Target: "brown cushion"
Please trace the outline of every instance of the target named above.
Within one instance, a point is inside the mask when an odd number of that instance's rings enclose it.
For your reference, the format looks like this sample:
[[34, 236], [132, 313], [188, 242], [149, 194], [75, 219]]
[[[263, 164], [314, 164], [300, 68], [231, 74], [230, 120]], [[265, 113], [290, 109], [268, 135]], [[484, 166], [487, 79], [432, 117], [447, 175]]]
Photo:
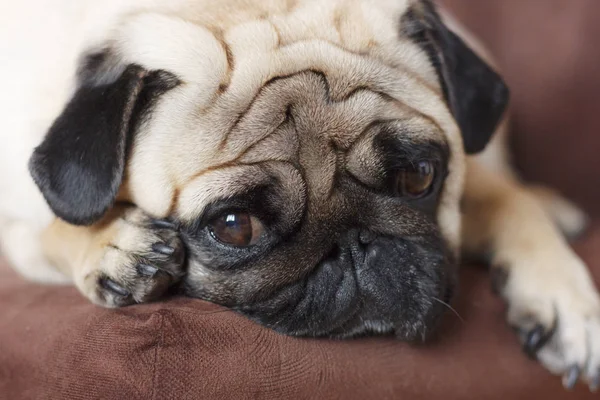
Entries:
[[[345, 341], [313, 340], [288, 338], [263, 328], [232, 312], [202, 301], [182, 298], [163, 303], [137, 306], [116, 310], [100, 309], [88, 303], [72, 288], [45, 287], [25, 282], [3, 264], [0, 272], [0, 399], [190, 399], [207, 398], [230, 399], [277, 399], [292, 398], [315, 399], [343, 398], [348, 399], [420, 398], [473, 399], [507, 399], [529, 398], [533, 395], [550, 399], [573, 398], [594, 398], [582, 384], [574, 392], [580, 397], [568, 397], [559, 380], [522, 354], [514, 335], [504, 322], [502, 302], [491, 293], [485, 270], [478, 267], [463, 267], [462, 287], [455, 305], [460, 317], [449, 311], [437, 341], [427, 346], [412, 346], [386, 338]], [[593, 268], [596, 280], [600, 282], [600, 223], [577, 248]]]
[[[570, 395], [561, 388], [560, 380], [523, 355], [511, 330], [503, 323], [503, 304], [492, 294], [484, 268], [465, 267], [462, 272], [462, 288], [454, 305], [461, 317], [449, 312], [438, 341], [427, 346], [414, 347], [388, 339], [364, 339], [344, 342], [287, 338], [262, 328], [234, 313], [198, 300], [185, 299], [108, 311], [92, 306], [72, 288], [47, 287], [26, 283], [2, 264], [0, 274], [0, 399], [138, 399], [261, 398], [350, 399], [420, 398], [468, 399], [593, 398], [582, 384]], [[600, 4], [597, 0], [446, 0], [488, 44], [497, 55], [513, 91], [518, 162], [527, 177], [555, 184], [597, 214], [600, 210], [600, 187], [597, 183], [600, 166], [597, 109], [600, 98], [600, 57], [593, 39], [599, 35]], [[576, 247], [593, 270], [597, 283], [600, 279], [600, 220]]]

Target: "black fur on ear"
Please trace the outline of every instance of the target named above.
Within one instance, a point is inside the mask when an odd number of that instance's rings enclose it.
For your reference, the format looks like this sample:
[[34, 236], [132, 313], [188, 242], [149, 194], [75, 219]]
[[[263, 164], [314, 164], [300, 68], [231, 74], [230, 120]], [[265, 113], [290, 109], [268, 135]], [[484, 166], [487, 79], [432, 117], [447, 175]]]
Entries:
[[120, 66], [107, 63], [107, 53], [98, 53], [85, 58], [78, 76], [78, 88], [70, 101], [48, 131], [43, 141], [34, 151], [29, 163], [30, 173], [54, 213], [67, 222], [79, 225], [88, 225], [98, 221], [114, 203], [123, 178], [127, 157], [133, 134], [140, 120], [148, 111], [151, 104], [156, 97], [177, 85], [179, 81], [171, 74], [164, 71], [148, 71], [137, 65]]
[[425, 51], [436, 70], [448, 105], [462, 133], [465, 150], [468, 154], [480, 153], [486, 146], [500, 121], [508, 104], [509, 91], [502, 78], [455, 34], [444, 25], [431, 0], [419, 0], [401, 18], [401, 33], [415, 42]]

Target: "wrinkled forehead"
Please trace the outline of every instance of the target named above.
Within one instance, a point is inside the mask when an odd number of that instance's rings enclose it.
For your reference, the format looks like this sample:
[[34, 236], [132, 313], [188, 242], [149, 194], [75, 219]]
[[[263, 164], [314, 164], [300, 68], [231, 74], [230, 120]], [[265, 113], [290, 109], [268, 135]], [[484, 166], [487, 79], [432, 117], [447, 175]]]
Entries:
[[203, 111], [215, 105], [237, 115], [244, 112], [261, 88], [272, 80], [310, 70], [326, 74], [331, 99], [338, 100], [361, 88], [381, 92], [425, 114], [441, 118], [447, 114], [435, 69], [420, 47], [403, 34], [403, 25], [410, 25], [412, 1], [390, 0], [287, 1], [283, 0], [259, 1], [238, 0], [206, 1], [184, 1], [178, 0], [167, 10], [176, 14], [148, 13], [134, 14], [127, 18], [117, 34], [117, 51], [125, 60], [152, 69], [163, 69], [173, 72], [189, 88], [196, 87], [195, 106]]
[[[209, 137], [209, 142], [204, 144], [203, 159], [211, 161], [216, 148], [210, 144], [221, 144], [227, 139], [232, 146], [239, 142], [234, 136], [243, 136], [243, 144], [262, 139], [265, 131], [293, 105], [304, 104], [313, 106], [312, 110], [322, 109], [322, 118], [314, 123], [323, 135], [337, 136], [346, 146], [360, 131], [352, 119], [359, 115], [363, 120], [405, 117], [408, 112], [426, 117], [439, 126], [443, 134], [451, 137], [451, 141], [460, 142], [455, 124], [449, 113], [434, 69], [421, 49], [401, 34], [409, 4], [402, 1], [296, 1], [287, 11], [273, 5], [290, 5], [289, 1], [265, 2], [264, 6], [272, 5], [270, 14], [261, 7], [262, 2], [240, 2], [261, 11], [260, 17], [252, 18], [241, 9], [241, 22], [233, 24], [231, 16], [221, 22], [218, 16], [200, 18], [194, 24], [162, 14], [140, 14], [122, 28], [120, 53], [152, 69], [165, 69], [175, 73], [184, 84], [170, 96], [178, 96], [178, 109], [187, 115], [178, 119], [184, 130], [192, 127]], [[350, 124], [341, 138], [332, 125], [344, 119]], [[255, 133], [241, 132], [243, 120], [254, 128]], [[177, 46], [159, 45], [169, 40], [163, 33], [169, 32]], [[319, 75], [319, 79], [299, 79], [306, 71]], [[323, 103], [338, 105], [324, 110]], [[254, 114], [248, 111], [256, 105]], [[239, 2], [225, 1], [224, 5]]]
[[[185, 20], [161, 14], [142, 14], [132, 17], [121, 30], [120, 53], [135, 62], [154, 69], [163, 69], [173, 72], [183, 84], [167, 94], [155, 114], [165, 116], [157, 119], [149, 128], [148, 141], [157, 140], [164, 131], [177, 131], [177, 141], [169, 143], [170, 153], [185, 155], [171, 167], [171, 176], [179, 187], [178, 208], [183, 213], [197, 213], [215, 192], [227, 192], [224, 182], [232, 182], [232, 189], [259, 184], [257, 173], [250, 179], [234, 165], [271, 161], [288, 162], [291, 170], [297, 167], [297, 158], [302, 149], [310, 149], [305, 163], [312, 157], [333, 170], [338, 160], [329, 158], [338, 151], [348, 151], [370, 125], [378, 121], [403, 120], [415, 125], [415, 120], [434, 128], [420, 132], [440, 141], [446, 141], [451, 154], [462, 152], [462, 143], [456, 125], [446, 106], [436, 73], [428, 58], [417, 45], [401, 35], [403, 19], [411, 6], [407, 0], [343, 1], [313, 1], [219, 2], [225, 11], [239, 5], [238, 11], [228, 16], [221, 15], [213, 2], [198, 2], [205, 13], [184, 12]], [[462, 168], [458, 157], [450, 164], [449, 186], [460, 192]], [[457, 201], [458, 193], [450, 193], [446, 198], [449, 204]], [[219, 175], [220, 190], [214, 189], [214, 178]], [[170, 41], [173, 45], [157, 45]], [[323, 147], [323, 141], [332, 145]]]
[[[344, 88], [346, 93], [336, 96], [332, 94], [332, 84], [325, 73], [309, 70], [269, 81], [261, 88], [248, 107], [233, 120], [225, 107], [207, 112], [203, 119], [203, 133], [215, 139], [210, 156], [212, 161], [187, 178], [185, 193], [195, 193], [202, 188], [227, 185], [228, 193], [242, 192], [269, 183], [276, 174], [279, 182], [303, 181], [295, 183], [300, 187], [305, 186], [314, 203], [330, 197], [336, 182], [336, 175], [347, 170], [357, 177], [369, 176], [369, 171], [376, 176], [384, 155], [375, 145], [377, 139], [390, 138], [406, 145], [406, 151], [436, 143], [441, 148], [447, 148], [447, 142], [440, 128], [433, 119], [377, 90], [362, 85], [352, 89]], [[183, 202], [179, 208], [180, 215], [192, 218], [208, 203], [214, 200], [213, 195], [199, 202], [197, 197], [192, 201], [185, 195], [180, 197]], [[270, 163], [268, 174], [258, 167]]]

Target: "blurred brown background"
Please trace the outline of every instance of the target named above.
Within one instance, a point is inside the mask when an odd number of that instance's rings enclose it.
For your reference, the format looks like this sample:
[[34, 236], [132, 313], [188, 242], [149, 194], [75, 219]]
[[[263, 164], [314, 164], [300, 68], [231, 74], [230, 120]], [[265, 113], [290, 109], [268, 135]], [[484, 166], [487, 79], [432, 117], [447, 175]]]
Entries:
[[513, 129], [512, 138], [516, 163], [528, 179], [549, 183], [596, 215], [600, 215], [600, 99], [600, 0], [440, 0], [460, 21], [462, 21], [489, 47], [496, 58], [511, 89], [512, 97]]

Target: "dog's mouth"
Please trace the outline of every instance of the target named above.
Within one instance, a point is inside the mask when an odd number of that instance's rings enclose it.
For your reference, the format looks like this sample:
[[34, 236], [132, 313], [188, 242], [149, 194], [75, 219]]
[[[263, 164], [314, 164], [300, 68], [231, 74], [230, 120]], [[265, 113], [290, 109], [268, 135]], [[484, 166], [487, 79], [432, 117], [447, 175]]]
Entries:
[[422, 304], [414, 306], [425, 310], [421, 318], [411, 319], [393, 318], [394, 309], [378, 317], [359, 312], [352, 320], [341, 326], [321, 336], [339, 339], [343, 339], [356, 338], [370, 336], [392, 336], [403, 341], [415, 343], [422, 343], [426, 342], [435, 336], [443, 315], [451, 308], [450, 303], [454, 292], [453, 285], [448, 283], [444, 292], [440, 298], [433, 296], [429, 299], [433, 302], [426, 304]]
[[327, 337], [344, 339], [372, 335], [392, 335], [404, 341], [421, 342], [431, 337], [439, 323], [453, 296], [455, 283], [455, 268], [443, 251], [420, 242], [388, 237], [379, 237], [367, 243], [340, 248], [335, 256], [324, 259], [310, 275], [253, 304], [236, 307], [238, 311], [259, 323], [286, 335], [316, 337]]

